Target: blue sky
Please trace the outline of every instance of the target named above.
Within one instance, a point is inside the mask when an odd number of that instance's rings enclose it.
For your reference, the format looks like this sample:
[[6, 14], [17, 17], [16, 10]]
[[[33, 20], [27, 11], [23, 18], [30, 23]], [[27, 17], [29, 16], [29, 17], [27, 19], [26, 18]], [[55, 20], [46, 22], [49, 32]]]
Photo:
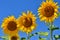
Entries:
[[[31, 12], [37, 16], [35, 17], [38, 17], [38, 14], [37, 10], [41, 4], [43, 2], [41, 1], [46, 1], [44, 0], [0, 0], [0, 26], [1, 26], [3, 19], [6, 17], [13, 15], [17, 18], [20, 17], [18, 16], [22, 14], [22, 12], [27, 12], [28, 10], [31, 11], [33, 11]], [[49, 32], [47, 28], [48, 28], [45, 23], [40, 21], [39, 18], [37, 18], [36, 23], [37, 23], [37, 28], [31, 33], [40, 32]], [[58, 18], [54, 21], [54, 25], [58, 27], [60, 27], [60, 17]], [[22, 37], [26, 37], [27, 39], [27, 37], [26, 33], [21, 32], [18, 34]], [[38, 40], [38, 36], [40, 35], [38, 35], [31, 37], [31, 39], [29, 40]], [[60, 34], [59, 31], [60, 33], [60, 30], [55, 30], [53, 34], [54, 35], [55, 34]], [[4, 36], [4, 34], [2, 30], [2, 28], [0, 28], [0, 36]], [[58, 2], [58, 5], [60, 5], [60, 0], [54, 0], [54, 2]], [[60, 12], [60, 9], [59, 10]], [[49, 39], [49, 36], [48, 37]], [[1, 40], [2, 40], [2, 39], [1, 38]]]

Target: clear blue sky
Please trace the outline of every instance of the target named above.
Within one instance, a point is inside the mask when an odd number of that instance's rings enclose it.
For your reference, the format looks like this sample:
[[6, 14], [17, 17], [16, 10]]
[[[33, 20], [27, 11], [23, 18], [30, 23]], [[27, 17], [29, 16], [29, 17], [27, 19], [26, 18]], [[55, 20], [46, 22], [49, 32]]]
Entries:
[[[40, 5], [41, 5], [42, 1], [45, 1], [43, 0], [0, 0], [0, 26], [1, 26], [3, 19], [6, 17], [13, 15], [17, 18], [19, 18], [17, 17], [23, 13], [21, 12], [27, 12], [28, 10], [33, 11], [31, 12], [37, 16], [38, 16], [38, 14], [37, 10]], [[40, 21], [38, 17], [36, 21], [38, 25], [37, 24], [37, 28], [31, 33], [40, 32], [49, 32], [47, 28], [48, 28], [45, 23]], [[58, 18], [54, 21], [54, 25], [60, 27], [60, 17]], [[27, 39], [27, 35], [25, 33], [21, 32], [18, 34], [22, 37], [26, 37]], [[40, 35], [38, 35], [31, 37], [31, 39], [29, 40], [38, 40], [38, 36]], [[55, 34], [60, 34], [59, 31], [60, 33], [60, 30], [56, 30], [55, 32], [54, 30], [53, 36]], [[4, 36], [4, 34], [1, 28], [0, 29], [0, 36]], [[58, 5], [60, 5], [60, 0], [54, 0], [54, 2], [58, 2]], [[2, 40], [1, 38], [0, 40]], [[59, 9], [59, 11], [60, 11], [60, 10]], [[49, 36], [48, 37], [49, 39]]]

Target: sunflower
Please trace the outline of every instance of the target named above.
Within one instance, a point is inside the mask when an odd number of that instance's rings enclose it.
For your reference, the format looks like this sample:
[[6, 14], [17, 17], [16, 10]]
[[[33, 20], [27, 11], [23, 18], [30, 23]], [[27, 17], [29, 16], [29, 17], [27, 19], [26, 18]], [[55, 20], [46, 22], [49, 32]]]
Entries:
[[20, 37], [17, 35], [11, 35], [13, 36], [9, 36], [9, 40], [20, 40]]
[[13, 17], [15, 16], [10, 16], [8, 17], [3, 20], [2, 27], [5, 34], [7, 34], [12, 35], [17, 34], [19, 29], [18, 28], [18, 24], [15, 18]]
[[46, 2], [43, 1], [41, 5], [38, 9], [38, 14], [39, 12], [38, 16], [39, 15], [41, 21], [49, 22], [53, 22], [55, 18], [59, 17], [58, 16], [57, 14], [59, 6], [58, 7], [57, 3], [53, 2], [53, 0], [46, 0]]
[[33, 31], [36, 27], [36, 19], [35, 15], [31, 14], [33, 13], [29, 11], [27, 13], [23, 12], [22, 15], [23, 16], [20, 16], [17, 20], [20, 27], [20, 31], [21, 30], [24, 32], [29, 33]]

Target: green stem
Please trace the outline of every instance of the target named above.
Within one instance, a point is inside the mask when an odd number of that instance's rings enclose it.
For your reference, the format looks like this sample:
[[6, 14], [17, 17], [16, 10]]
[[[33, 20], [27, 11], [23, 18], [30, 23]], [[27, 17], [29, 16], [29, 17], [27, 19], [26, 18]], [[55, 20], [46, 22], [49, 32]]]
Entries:
[[54, 39], [52, 37], [52, 30], [50, 28], [50, 40]]
[[52, 23], [49, 25], [51, 25], [50, 28], [50, 40], [53, 40], [52, 33]]
[[30, 37], [28, 32], [27, 36], [28, 34], [27, 39], [28, 40], [30, 40]]

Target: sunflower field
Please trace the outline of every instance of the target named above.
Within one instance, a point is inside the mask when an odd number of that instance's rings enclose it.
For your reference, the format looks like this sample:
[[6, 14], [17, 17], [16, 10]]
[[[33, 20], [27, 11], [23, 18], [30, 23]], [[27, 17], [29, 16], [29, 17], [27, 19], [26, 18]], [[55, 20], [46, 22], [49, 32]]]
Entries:
[[0, 40], [60, 40], [60, 0], [0, 0]]

